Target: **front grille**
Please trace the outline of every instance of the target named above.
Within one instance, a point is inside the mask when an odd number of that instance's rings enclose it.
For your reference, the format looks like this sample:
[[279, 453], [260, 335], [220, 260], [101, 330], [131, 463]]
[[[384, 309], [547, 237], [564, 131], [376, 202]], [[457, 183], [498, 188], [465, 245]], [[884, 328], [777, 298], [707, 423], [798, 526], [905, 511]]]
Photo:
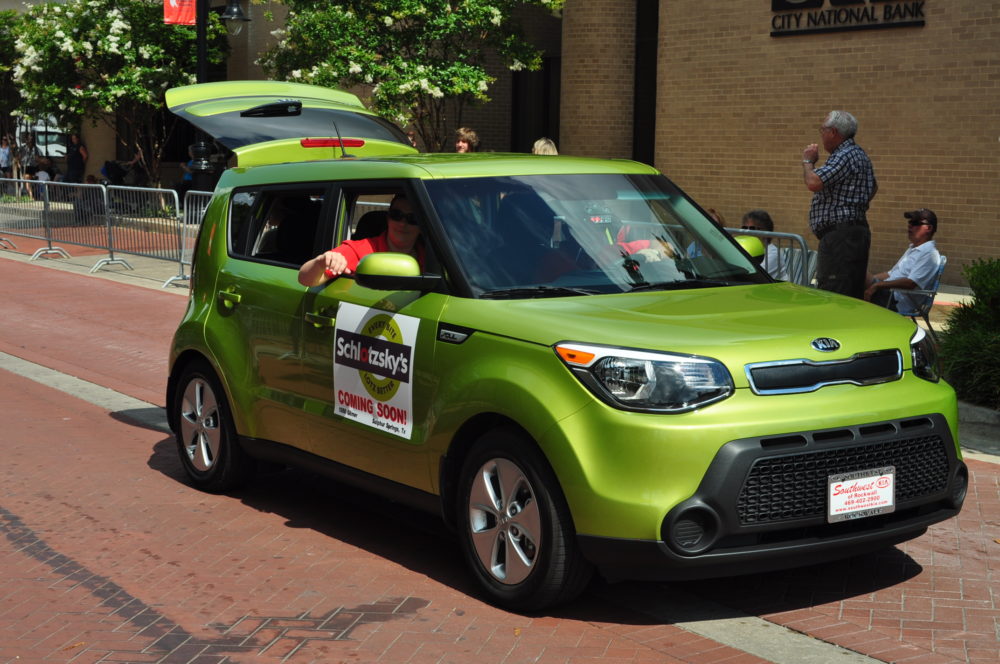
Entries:
[[938, 434], [920, 437], [812, 452], [803, 452], [758, 459], [753, 464], [744, 482], [737, 501], [737, 512], [741, 525], [757, 525], [826, 516], [827, 506], [827, 477], [831, 475], [895, 465], [896, 505], [944, 491], [948, 484], [949, 462], [944, 442]]
[[783, 394], [814, 391], [827, 385], [850, 383], [858, 385], [868, 385], [898, 380], [902, 374], [902, 360], [898, 349], [857, 354], [848, 359], [819, 362], [807, 360], [789, 360], [746, 365], [746, 373], [752, 389], [756, 394]]

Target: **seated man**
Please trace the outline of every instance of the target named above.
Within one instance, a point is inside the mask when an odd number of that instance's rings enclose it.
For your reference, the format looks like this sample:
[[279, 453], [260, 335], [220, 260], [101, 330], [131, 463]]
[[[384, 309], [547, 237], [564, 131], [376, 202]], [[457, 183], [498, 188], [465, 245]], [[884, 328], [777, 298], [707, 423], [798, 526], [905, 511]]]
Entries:
[[370, 253], [381, 252], [395, 252], [413, 255], [423, 266], [424, 258], [424, 246], [419, 241], [420, 229], [411, 204], [404, 195], [397, 195], [392, 200], [388, 213], [388, 227], [384, 233], [374, 237], [357, 240], [346, 240], [337, 247], [327, 251], [303, 264], [299, 271], [298, 279], [301, 284], [308, 287], [316, 286], [345, 273], [353, 272], [362, 258]]
[[864, 299], [896, 311], [912, 311], [921, 303], [906, 294], [898, 292], [893, 293], [891, 289], [926, 289], [931, 286], [938, 269], [940, 258], [933, 239], [937, 229], [937, 219], [935, 213], [927, 208], [904, 213], [904, 217], [908, 219], [908, 237], [911, 245], [890, 271], [868, 276]]

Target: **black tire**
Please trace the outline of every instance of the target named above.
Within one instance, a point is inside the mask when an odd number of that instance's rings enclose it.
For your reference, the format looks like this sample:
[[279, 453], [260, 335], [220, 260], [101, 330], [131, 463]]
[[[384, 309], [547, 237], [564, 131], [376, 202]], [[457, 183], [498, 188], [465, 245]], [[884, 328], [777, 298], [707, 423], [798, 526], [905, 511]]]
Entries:
[[242, 449], [237, 439], [226, 394], [215, 373], [205, 361], [197, 361], [187, 365], [181, 373], [174, 393], [172, 418], [176, 425], [175, 435], [179, 457], [187, 475], [196, 487], [206, 492], [219, 493], [233, 489], [244, 483], [254, 471], [254, 462]]
[[487, 433], [476, 442], [464, 462], [458, 484], [457, 523], [467, 563], [493, 603], [513, 611], [535, 611], [571, 601], [583, 591], [594, 570], [580, 553], [568, 507], [551, 468], [536, 446], [516, 430], [502, 429]]

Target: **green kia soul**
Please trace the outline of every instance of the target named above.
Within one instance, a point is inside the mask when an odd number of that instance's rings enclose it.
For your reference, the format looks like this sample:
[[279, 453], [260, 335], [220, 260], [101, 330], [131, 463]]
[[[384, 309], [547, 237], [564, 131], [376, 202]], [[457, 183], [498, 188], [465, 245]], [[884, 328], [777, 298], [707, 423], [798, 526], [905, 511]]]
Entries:
[[[969, 477], [959, 453], [955, 394], [938, 376], [933, 341], [908, 319], [868, 303], [771, 279], [700, 207], [655, 169], [635, 162], [509, 154], [416, 154], [398, 129], [374, 117], [350, 94], [308, 86], [256, 81], [189, 86], [168, 92], [171, 109], [211, 132], [237, 155], [238, 165], [224, 172], [205, 215], [195, 253], [189, 306], [173, 340], [166, 402], [181, 461], [195, 487], [221, 492], [249, 479], [257, 459], [309, 468], [360, 488], [441, 514], [458, 534], [470, 569], [491, 602], [516, 610], [535, 610], [575, 598], [596, 570], [609, 579], [690, 579], [783, 568], [849, 556], [909, 540], [961, 510]], [[297, 282], [299, 266], [342, 241], [385, 233], [387, 205], [400, 194], [409, 200], [420, 234], [418, 255], [371, 253], [352, 272], [308, 289]]]

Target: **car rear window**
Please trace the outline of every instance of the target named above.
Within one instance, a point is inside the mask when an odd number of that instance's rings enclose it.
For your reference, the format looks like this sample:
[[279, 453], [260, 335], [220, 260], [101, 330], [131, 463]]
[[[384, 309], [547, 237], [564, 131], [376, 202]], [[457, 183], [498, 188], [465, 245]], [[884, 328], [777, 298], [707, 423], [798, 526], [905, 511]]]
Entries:
[[384, 140], [409, 145], [409, 140], [401, 130], [390, 122], [378, 116], [326, 108], [313, 108], [303, 107], [299, 116], [253, 117], [241, 117], [239, 111], [235, 111], [208, 116], [190, 116], [189, 119], [227, 148], [231, 150], [244, 146], [273, 140], [306, 137], [331, 137], [335, 136]]

